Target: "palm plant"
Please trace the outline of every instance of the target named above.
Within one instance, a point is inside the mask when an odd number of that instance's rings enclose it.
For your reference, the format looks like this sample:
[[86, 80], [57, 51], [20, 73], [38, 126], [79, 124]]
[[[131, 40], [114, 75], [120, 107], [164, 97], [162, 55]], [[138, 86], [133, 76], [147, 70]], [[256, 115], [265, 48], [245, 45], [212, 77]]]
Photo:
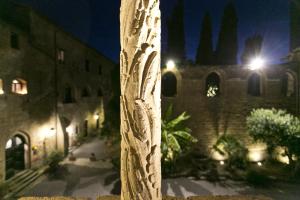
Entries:
[[163, 170], [165, 171], [173, 167], [175, 163], [179, 158], [184, 156], [190, 152], [193, 143], [197, 143], [197, 139], [192, 136], [189, 128], [185, 127], [184, 122], [191, 117], [184, 112], [178, 116], [172, 119], [173, 111], [173, 107], [174, 106], [170, 105], [167, 110], [162, 120], [162, 139], [161, 144], [162, 160]]

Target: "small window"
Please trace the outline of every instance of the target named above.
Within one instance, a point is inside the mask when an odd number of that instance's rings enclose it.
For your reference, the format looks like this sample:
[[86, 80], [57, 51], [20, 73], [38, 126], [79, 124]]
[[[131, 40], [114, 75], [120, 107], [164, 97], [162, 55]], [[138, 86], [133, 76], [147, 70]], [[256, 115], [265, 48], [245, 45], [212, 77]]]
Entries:
[[82, 89], [81, 96], [84, 97], [90, 97], [90, 93], [88, 89], [88, 87], [87, 89], [86, 87]]
[[23, 95], [28, 93], [27, 88], [27, 82], [24, 80], [20, 79], [16, 79], [12, 81], [12, 92], [17, 94], [21, 94]]
[[98, 68], [98, 74], [101, 75], [102, 75], [102, 65], [99, 65]]
[[97, 95], [99, 97], [103, 97], [103, 93], [101, 87], [99, 90], [98, 88]]
[[66, 87], [64, 91], [64, 98], [63, 102], [66, 103], [74, 103], [74, 101], [73, 92], [71, 87]]
[[291, 97], [295, 95], [296, 87], [296, 82], [294, 76], [290, 73], [286, 73], [283, 78], [282, 83], [282, 90], [283, 94], [287, 97]]
[[85, 70], [86, 72], [90, 72], [90, 61], [89, 60], [85, 60]]
[[11, 37], [10, 40], [11, 44], [11, 48], [15, 49], [19, 49], [19, 38], [18, 34], [14, 33], [11, 33]]
[[3, 95], [4, 94], [3, 83], [2, 79], [0, 79], [0, 95]]
[[59, 49], [57, 53], [57, 59], [59, 63], [60, 64], [64, 64], [65, 62], [65, 51], [63, 49]]
[[220, 79], [218, 74], [216, 73], [212, 73], [207, 77], [206, 82], [206, 96], [210, 98], [212, 98], [218, 96], [220, 93]]
[[248, 81], [248, 94], [252, 96], [260, 96], [261, 94], [261, 79], [259, 75], [255, 73], [251, 75]]
[[172, 97], [176, 96], [177, 92], [177, 81], [176, 77], [173, 73], [169, 72], [164, 75], [163, 74], [162, 81], [162, 92], [163, 96], [168, 97]]

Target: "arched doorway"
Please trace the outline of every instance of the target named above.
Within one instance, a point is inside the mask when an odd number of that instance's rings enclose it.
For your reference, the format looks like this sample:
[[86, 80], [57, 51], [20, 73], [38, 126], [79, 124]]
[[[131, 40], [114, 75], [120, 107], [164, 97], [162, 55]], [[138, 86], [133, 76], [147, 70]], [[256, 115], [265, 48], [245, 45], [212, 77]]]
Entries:
[[29, 168], [30, 158], [28, 139], [23, 136], [23, 134], [16, 134], [16, 135], [9, 139], [6, 144], [5, 149], [5, 166], [6, 166], [5, 170], [6, 174], [5, 178], [8, 179], [15, 175], [17, 173], [27, 168]]

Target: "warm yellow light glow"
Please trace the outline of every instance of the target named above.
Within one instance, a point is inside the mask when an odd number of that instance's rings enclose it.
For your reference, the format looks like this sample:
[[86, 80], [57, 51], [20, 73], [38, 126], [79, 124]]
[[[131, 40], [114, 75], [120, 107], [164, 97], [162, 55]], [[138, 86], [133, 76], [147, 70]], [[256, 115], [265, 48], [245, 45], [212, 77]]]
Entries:
[[47, 137], [51, 137], [55, 135], [56, 131], [54, 128], [51, 128], [48, 133]]
[[100, 114], [95, 114], [94, 117], [95, 120], [98, 120], [100, 116], [98, 115]]
[[263, 67], [265, 64], [265, 60], [260, 57], [257, 57], [255, 58], [250, 62], [249, 67], [251, 70], [257, 70], [263, 68]]
[[70, 134], [74, 133], [73, 132], [73, 130], [72, 126], [68, 126], [66, 129], [66, 132]]
[[257, 162], [257, 165], [260, 167], [263, 165], [262, 162]]
[[267, 146], [265, 144], [257, 143], [258, 144], [254, 144], [250, 146], [249, 146], [248, 150], [249, 149], [248, 157], [249, 161], [255, 162], [259, 162], [263, 161], [266, 157], [266, 152]]
[[224, 161], [228, 159], [228, 156], [224, 155], [222, 155], [218, 152], [217, 151], [213, 151], [211, 155], [214, 160], [219, 161]]
[[176, 66], [175, 62], [173, 60], [169, 60], [167, 63], [167, 70], [173, 70]]
[[224, 165], [226, 163], [224, 161], [220, 161], [220, 165]]
[[4, 93], [4, 92], [1, 88], [0, 90], [0, 95], [3, 95]]

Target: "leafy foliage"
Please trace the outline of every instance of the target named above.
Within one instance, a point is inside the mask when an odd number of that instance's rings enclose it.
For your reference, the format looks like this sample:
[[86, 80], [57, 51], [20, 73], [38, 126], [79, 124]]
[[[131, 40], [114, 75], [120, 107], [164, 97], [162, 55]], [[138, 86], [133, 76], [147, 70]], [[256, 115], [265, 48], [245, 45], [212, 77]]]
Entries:
[[247, 125], [250, 136], [256, 141], [267, 143], [268, 151], [270, 154], [278, 147], [282, 147], [285, 152], [283, 156], [288, 156], [290, 164], [294, 164], [294, 158], [300, 159], [300, 120], [296, 117], [290, 114], [283, 110], [269, 109], [258, 109], [252, 111], [251, 114], [247, 119]]
[[247, 159], [246, 161], [248, 151], [246, 147], [236, 138], [234, 136], [225, 134], [225, 135], [220, 136], [213, 147], [213, 150], [217, 151], [220, 154], [225, 157], [228, 157], [228, 163], [230, 168], [235, 167], [241, 169], [243, 169], [247, 167]]
[[162, 123], [162, 142], [161, 146], [162, 158], [162, 165], [164, 172], [172, 171], [175, 162], [182, 156], [186, 155], [190, 151], [192, 144], [197, 142], [197, 139], [192, 136], [189, 128], [185, 127], [183, 123], [191, 117], [185, 113], [185, 112], [174, 118], [172, 118], [173, 111], [173, 107], [174, 106], [170, 105], [167, 110], [163, 118]]
[[60, 165], [59, 164], [64, 158], [64, 154], [62, 152], [58, 151], [55, 151], [51, 152], [49, 156], [46, 161], [46, 162], [49, 167], [49, 171], [50, 173], [55, 172], [58, 170]]

